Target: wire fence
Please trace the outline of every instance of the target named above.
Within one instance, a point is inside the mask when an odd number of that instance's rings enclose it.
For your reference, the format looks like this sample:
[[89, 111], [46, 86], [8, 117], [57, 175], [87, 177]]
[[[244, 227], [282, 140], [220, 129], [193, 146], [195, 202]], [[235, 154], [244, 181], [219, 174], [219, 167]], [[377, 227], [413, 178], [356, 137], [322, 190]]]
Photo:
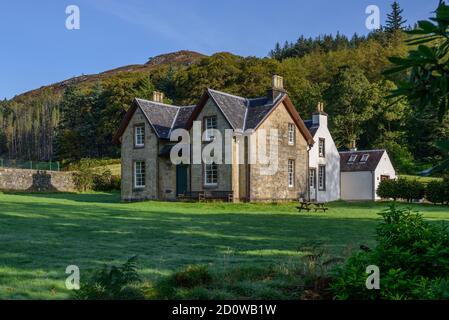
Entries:
[[12, 159], [4, 159], [0, 158], [0, 168], [11, 168], [26, 169], [37, 170], [56, 171], [60, 171], [61, 167], [59, 162], [54, 162], [50, 161], [46, 162], [32, 161], [28, 161]]

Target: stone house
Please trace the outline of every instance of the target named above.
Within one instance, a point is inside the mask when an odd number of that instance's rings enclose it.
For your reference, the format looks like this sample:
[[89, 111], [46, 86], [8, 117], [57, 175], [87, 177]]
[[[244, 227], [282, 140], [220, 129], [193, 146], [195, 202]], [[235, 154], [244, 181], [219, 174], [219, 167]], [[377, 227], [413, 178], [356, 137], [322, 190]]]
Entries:
[[[282, 77], [273, 76], [272, 86], [264, 97], [249, 99], [210, 89], [206, 90], [196, 106], [175, 106], [162, 104], [163, 94], [155, 92], [153, 101], [135, 99], [114, 138], [115, 143], [121, 143], [122, 169], [122, 200], [127, 201], [152, 199], [167, 200], [174, 200], [183, 195], [202, 195], [206, 197], [231, 199], [235, 201], [264, 201], [295, 200], [301, 197], [306, 199], [308, 194], [309, 150], [314, 144], [314, 140], [283, 87]], [[197, 127], [201, 130], [200, 150], [204, 152], [212, 143], [221, 144], [217, 136], [225, 137], [230, 130], [232, 134], [227, 144], [225, 139], [221, 140], [222, 147], [227, 153], [214, 155], [214, 162], [192, 161], [195, 156], [194, 142], [189, 142], [191, 163], [174, 165], [169, 155], [177, 141], [170, 141], [170, 137], [175, 129], [186, 129], [193, 138]], [[254, 154], [268, 154], [268, 162], [250, 161]], [[267, 167], [277, 168], [267, 174]], [[270, 156], [276, 153], [275, 162]]]

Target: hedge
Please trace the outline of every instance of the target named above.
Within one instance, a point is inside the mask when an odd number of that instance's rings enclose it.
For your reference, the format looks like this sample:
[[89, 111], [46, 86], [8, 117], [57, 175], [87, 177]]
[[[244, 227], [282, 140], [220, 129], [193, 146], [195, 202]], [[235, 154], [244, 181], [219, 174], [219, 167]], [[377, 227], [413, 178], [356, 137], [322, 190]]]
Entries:
[[410, 180], [402, 178], [395, 180], [382, 180], [377, 190], [377, 194], [382, 198], [387, 199], [392, 199], [396, 200], [400, 199], [409, 201], [426, 199], [428, 201], [435, 204], [449, 204], [449, 176], [440, 181], [431, 181], [426, 185], [423, 183], [416, 180]]
[[425, 185], [417, 180], [411, 180], [400, 178], [396, 180], [385, 180], [381, 181], [377, 190], [377, 194], [382, 198], [391, 198], [395, 200], [400, 199], [406, 200], [410, 202], [413, 200], [420, 200], [424, 198], [425, 194]]

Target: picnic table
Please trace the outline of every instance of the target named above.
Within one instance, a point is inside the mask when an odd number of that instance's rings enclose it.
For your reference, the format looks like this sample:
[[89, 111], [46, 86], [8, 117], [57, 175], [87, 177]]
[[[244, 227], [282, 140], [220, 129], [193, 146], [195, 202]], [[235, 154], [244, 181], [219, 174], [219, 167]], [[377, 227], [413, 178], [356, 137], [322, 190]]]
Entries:
[[299, 201], [300, 205], [297, 208], [300, 213], [302, 210], [306, 210], [308, 212], [313, 209], [316, 212], [321, 209], [324, 213], [325, 212], [329, 209], [326, 207], [326, 203], [310, 202]]
[[303, 210], [305, 210], [309, 212], [312, 209], [310, 208], [312, 204], [311, 202], [306, 202], [300, 201], [300, 206], [297, 207], [298, 211], [301, 212]]

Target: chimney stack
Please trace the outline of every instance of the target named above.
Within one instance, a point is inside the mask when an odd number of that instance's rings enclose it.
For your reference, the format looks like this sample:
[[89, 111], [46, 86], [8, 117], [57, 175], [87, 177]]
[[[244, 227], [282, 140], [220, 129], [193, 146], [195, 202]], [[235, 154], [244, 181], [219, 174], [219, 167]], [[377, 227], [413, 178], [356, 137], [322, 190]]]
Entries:
[[356, 141], [354, 138], [352, 141], [351, 139], [350, 146], [350, 151], [354, 152], [357, 151], [356, 142]]
[[283, 85], [283, 77], [282, 77], [278, 75], [273, 75], [272, 78], [272, 86], [268, 91], [267, 95], [269, 100], [272, 101], [276, 100], [277, 97], [281, 94], [286, 92]]
[[327, 115], [324, 111], [324, 103], [322, 102], [318, 102], [317, 109], [312, 115], [312, 122], [314, 126], [322, 126], [327, 127], [328, 124]]
[[154, 91], [153, 94], [153, 101], [156, 102], [163, 103], [164, 95], [163, 93], [158, 91]]

